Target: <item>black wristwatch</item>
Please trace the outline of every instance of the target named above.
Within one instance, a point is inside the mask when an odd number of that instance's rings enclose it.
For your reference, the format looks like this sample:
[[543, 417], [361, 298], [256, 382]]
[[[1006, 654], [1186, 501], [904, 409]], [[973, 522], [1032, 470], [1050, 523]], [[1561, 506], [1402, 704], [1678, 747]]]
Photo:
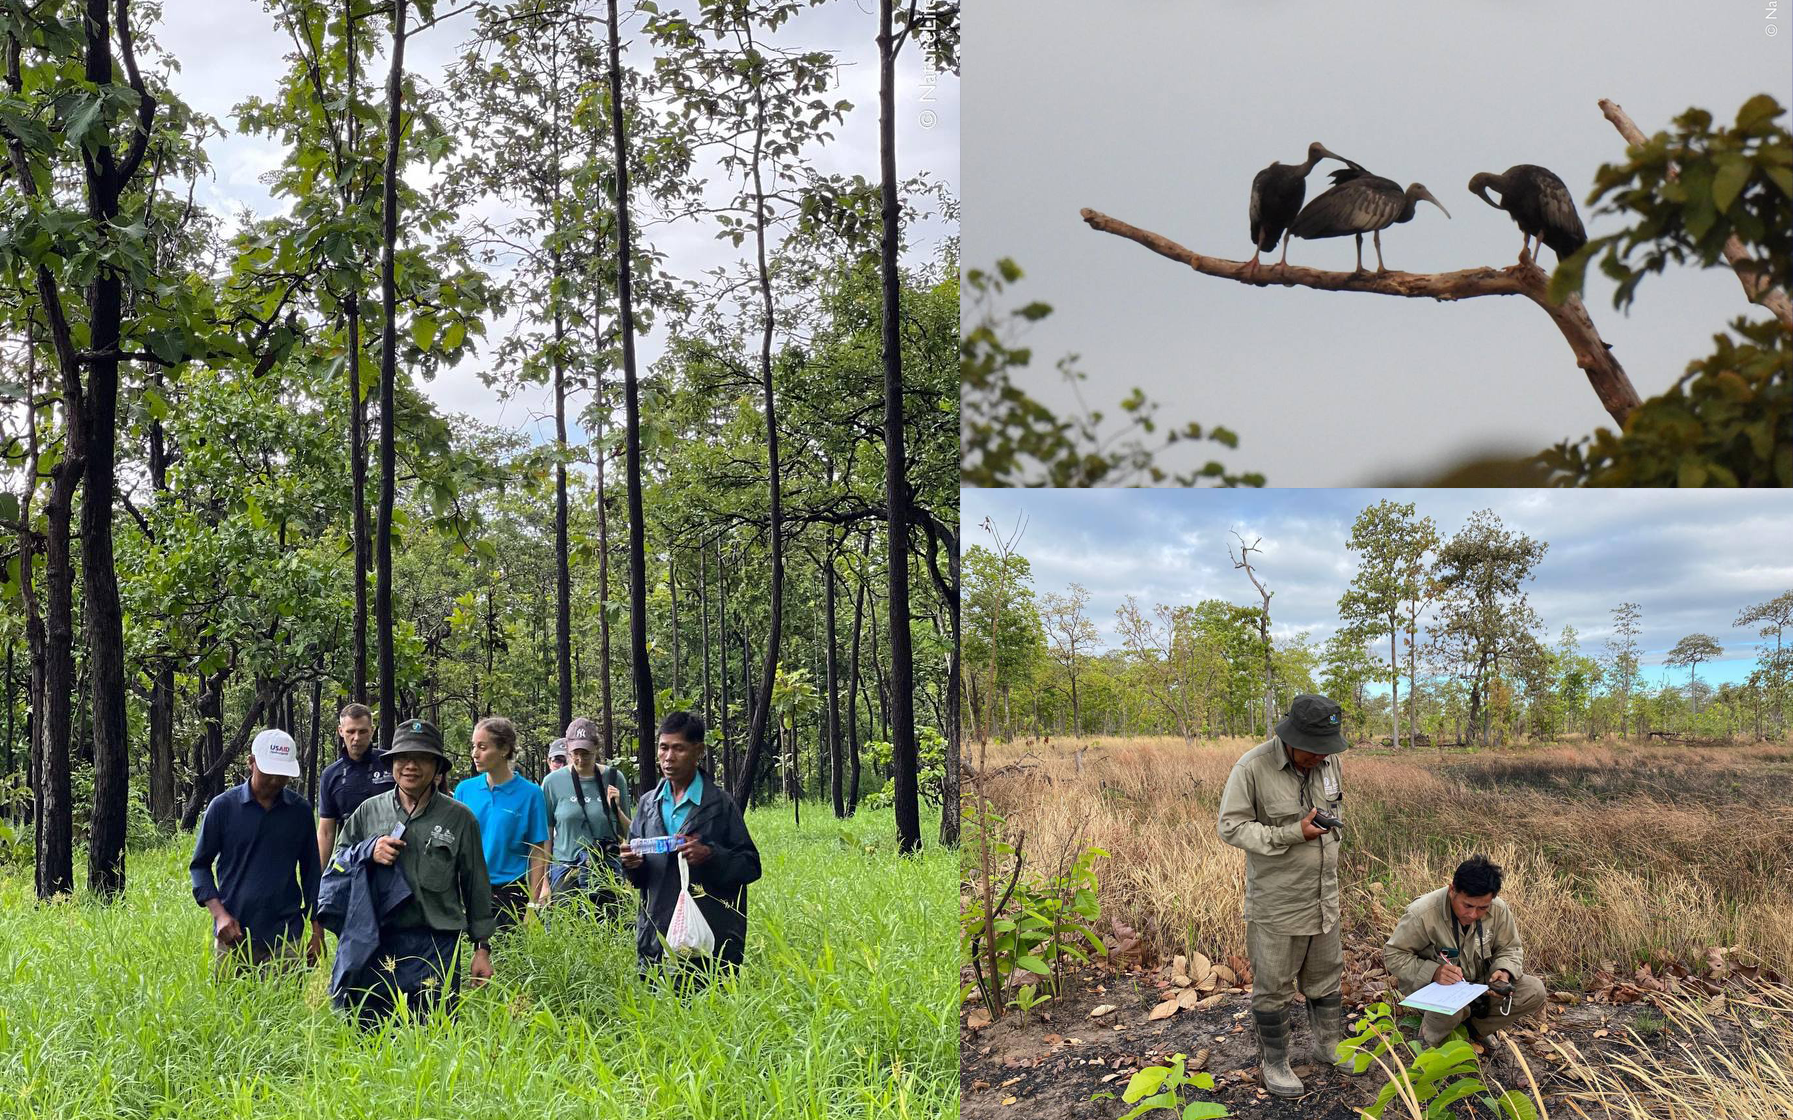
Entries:
[[473, 944], [475, 949], [489, 952], [490, 944], [488, 939], [474, 939]]

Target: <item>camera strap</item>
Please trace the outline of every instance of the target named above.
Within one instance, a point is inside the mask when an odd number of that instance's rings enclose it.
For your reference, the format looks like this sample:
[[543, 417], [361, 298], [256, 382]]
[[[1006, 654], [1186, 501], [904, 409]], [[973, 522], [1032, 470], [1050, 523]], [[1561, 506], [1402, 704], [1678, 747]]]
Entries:
[[[589, 815], [587, 800], [577, 769], [569, 765], [567, 769], [571, 776], [580, 810], [594, 841], [600, 840], [596, 835], [595, 825]], [[594, 777], [598, 777], [598, 773], [594, 769]]]

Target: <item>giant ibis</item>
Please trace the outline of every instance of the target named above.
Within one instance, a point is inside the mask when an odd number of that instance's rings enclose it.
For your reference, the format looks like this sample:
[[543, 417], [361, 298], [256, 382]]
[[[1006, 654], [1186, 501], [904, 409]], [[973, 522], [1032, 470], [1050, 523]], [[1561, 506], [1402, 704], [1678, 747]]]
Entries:
[[[1552, 247], [1560, 260], [1579, 250], [1588, 239], [1568, 188], [1558, 176], [1540, 165], [1519, 164], [1501, 174], [1477, 173], [1469, 182], [1469, 190], [1491, 206], [1507, 212], [1525, 235], [1519, 260], [1524, 264], [1529, 254], [1534, 263], [1543, 244]], [[1487, 192], [1490, 187], [1499, 193], [1499, 201], [1490, 198]], [[1540, 247], [1531, 246], [1533, 237], [1539, 239]]]
[[1247, 267], [1255, 273], [1261, 252], [1274, 249], [1280, 239], [1283, 243], [1282, 263], [1286, 265], [1287, 239], [1284, 234], [1290, 222], [1300, 210], [1305, 196], [1305, 177], [1322, 158], [1332, 158], [1355, 168], [1360, 166], [1329, 150], [1318, 141], [1309, 144], [1306, 162], [1290, 165], [1274, 162], [1255, 176], [1251, 185], [1249, 216], [1251, 237], [1256, 250]]
[[1289, 227], [1289, 234], [1306, 240], [1352, 235], [1356, 238], [1357, 272], [1364, 272], [1361, 257], [1362, 233], [1372, 232], [1380, 272], [1388, 271], [1383, 263], [1379, 239], [1379, 230], [1413, 219], [1418, 200], [1429, 201], [1450, 217], [1448, 211], [1422, 184], [1412, 183], [1404, 192], [1397, 182], [1354, 167], [1332, 172], [1336, 184], [1312, 200], [1301, 210]]

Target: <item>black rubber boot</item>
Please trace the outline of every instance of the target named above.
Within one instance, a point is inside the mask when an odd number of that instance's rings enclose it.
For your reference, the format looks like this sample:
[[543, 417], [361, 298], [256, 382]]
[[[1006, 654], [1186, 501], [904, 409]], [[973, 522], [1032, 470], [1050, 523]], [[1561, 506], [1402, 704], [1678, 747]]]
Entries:
[[1290, 1068], [1289, 1061], [1290, 1028], [1286, 1008], [1266, 1012], [1253, 1010], [1252, 1015], [1260, 1046], [1262, 1080], [1267, 1091], [1276, 1096], [1288, 1098], [1301, 1097], [1305, 1091], [1303, 1084]]
[[1352, 1076], [1357, 1075], [1350, 1058], [1340, 1059], [1336, 1057], [1337, 1047], [1344, 1038], [1342, 1015], [1342, 996], [1336, 993], [1331, 996], [1307, 999], [1308, 1016], [1313, 1039], [1313, 1052], [1316, 1061], [1324, 1065], [1331, 1065]]

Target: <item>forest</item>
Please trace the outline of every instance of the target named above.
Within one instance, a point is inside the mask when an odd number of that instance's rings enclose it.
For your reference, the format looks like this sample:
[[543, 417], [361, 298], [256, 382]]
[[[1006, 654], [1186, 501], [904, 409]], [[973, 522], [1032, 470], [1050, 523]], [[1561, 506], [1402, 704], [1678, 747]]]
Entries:
[[[6, 87], [0, 98], [0, 440], [5, 452], [4, 712], [0, 721], [0, 861], [34, 864], [40, 899], [76, 890], [76, 850], [86, 848], [85, 886], [103, 896], [124, 891], [127, 850], [194, 819], [241, 769], [247, 740], [266, 725], [291, 730], [303, 753], [303, 791], [335, 754], [335, 711], [351, 700], [374, 705], [382, 742], [400, 717], [435, 720], [458, 756], [479, 716], [503, 713], [522, 729], [522, 770], [540, 776], [545, 748], [575, 714], [592, 716], [638, 790], [653, 780], [656, 717], [690, 707], [710, 723], [713, 761], [737, 800], [846, 816], [865, 805], [891, 807], [903, 851], [922, 844], [919, 804], [957, 799], [947, 740], [956, 737], [957, 457], [952, 408], [958, 307], [956, 199], [926, 168], [896, 169], [893, 72], [902, 51], [956, 73], [956, 5], [822, 13], [856, 25], [880, 77], [876, 165], [849, 176], [817, 169], [853, 107], [838, 88], [842, 59], [797, 40], [787, 26], [817, 4], [762, 0], [669, 7], [598, 0], [277, 0], [229, 18], [271, 20], [287, 49], [266, 61], [266, 90], [218, 121], [183, 101], [179, 62], [157, 43], [158, 4], [133, 0], [8, 1], [0, 11]], [[284, 158], [264, 179], [278, 212], [222, 214], [195, 201], [217, 139], [232, 130], [278, 143]], [[553, 404], [549, 438], [440, 409], [430, 387], [474, 377], [495, 397], [540, 392]], [[703, 270], [655, 247], [689, 233], [722, 239], [734, 263]], [[440, 73], [407, 68], [406, 46], [448, 37], [456, 60]], [[638, 338], [652, 335], [658, 357], [638, 360]]]
[[[1116, 643], [1105, 642], [1085, 587], [1035, 588], [1025, 552], [993, 526], [966, 552], [966, 704], [973, 731], [987, 738], [1174, 736], [1184, 741], [1268, 735], [1296, 694], [1322, 692], [1343, 705], [1348, 735], [1389, 745], [1493, 745], [1560, 738], [1783, 739], [1793, 677], [1793, 589], [1759, 603], [1737, 603], [1734, 617], [1713, 617], [1704, 631], [1681, 636], [1660, 660], [1673, 671], [1653, 683], [1639, 638], [1647, 605], [1628, 600], [1611, 604], [1611, 631], [1597, 652], [1588, 653], [1573, 625], [1553, 628], [1528, 601], [1526, 586], [1548, 560], [1549, 543], [1508, 528], [1494, 510], [1477, 511], [1455, 534], [1445, 535], [1413, 503], [1381, 499], [1358, 512], [1346, 539], [1327, 544], [1355, 557], [1356, 571], [1337, 603], [1337, 628], [1319, 645], [1303, 630], [1272, 638], [1274, 584], [1242, 536], [1229, 542], [1224, 557], [1245, 572], [1237, 578], [1250, 606], [1221, 597], [1170, 605], [1125, 597], [1112, 621]], [[1755, 662], [1743, 680], [1714, 683], [1699, 678], [1699, 665], [1719, 659], [1740, 632], [1756, 641]]]

